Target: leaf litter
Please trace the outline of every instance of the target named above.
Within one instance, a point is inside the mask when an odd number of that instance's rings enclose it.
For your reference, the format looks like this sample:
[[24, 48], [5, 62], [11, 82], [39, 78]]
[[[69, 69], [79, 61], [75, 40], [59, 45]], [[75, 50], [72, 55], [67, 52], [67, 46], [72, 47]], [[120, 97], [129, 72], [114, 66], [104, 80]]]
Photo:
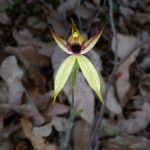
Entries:
[[[101, 38], [96, 46], [87, 56], [95, 66], [101, 79], [101, 83], [102, 93], [104, 94], [110, 73], [114, 64], [115, 47], [114, 45], [115, 41], [109, 23], [109, 9], [106, 1], [95, 0], [77, 1], [70, 0], [64, 1], [45, 1], [41, 0], [37, 1], [18, 1], [10, 2], [4, 0], [0, 2], [0, 36], [0, 117], [0, 149], [5, 150], [43, 150], [57, 150], [60, 145], [61, 136], [64, 134], [70, 109], [71, 99], [71, 86], [69, 80], [57, 100], [55, 105], [52, 104], [53, 96], [53, 85], [55, 74], [59, 66], [67, 56], [58, 48], [52, 39], [49, 28], [51, 26], [55, 32], [67, 40], [71, 26], [70, 18], [73, 18], [80, 29], [87, 37], [97, 32], [102, 28], [103, 24], [106, 24], [105, 30]], [[150, 69], [149, 52], [150, 46], [147, 44], [139, 48], [126, 59], [119, 67], [115, 75], [115, 79], [107, 95], [106, 107], [103, 118], [101, 131], [99, 131], [101, 144], [100, 146], [102, 150], [117, 150], [124, 149], [149, 150], [150, 142], [149, 138], [150, 108], [149, 95], [150, 97], [150, 79], [149, 74]], [[118, 39], [118, 59], [120, 60], [126, 57], [137, 44], [140, 35], [142, 35], [141, 41], [146, 40], [150, 38], [149, 30], [149, 17], [150, 5], [147, 0], [139, 1], [133, 1], [126, 0], [122, 1], [113, 1], [113, 10]], [[82, 111], [74, 122], [70, 142], [69, 149], [81, 150], [85, 149], [92, 125], [97, 113], [102, 108], [100, 104], [85, 80], [80, 70], [77, 75], [77, 81], [75, 91], [75, 106], [78, 111]]]

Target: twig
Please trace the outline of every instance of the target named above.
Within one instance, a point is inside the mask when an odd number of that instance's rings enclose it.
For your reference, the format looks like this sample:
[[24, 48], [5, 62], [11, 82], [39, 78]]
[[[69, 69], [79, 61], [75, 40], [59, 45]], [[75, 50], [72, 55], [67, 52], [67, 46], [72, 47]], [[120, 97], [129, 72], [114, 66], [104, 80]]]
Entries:
[[[107, 95], [110, 89], [112, 82], [114, 79], [114, 75], [121, 64], [127, 60], [130, 56], [133, 53], [139, 48], [143, 47], [146, 43], [150, 43], [150, 39], [147, 40], [142, 42], [139, 44], [135, 45], [135, 47], [131, 50], [129, 54], [120, 61], [118, 62], [117, 56], [118, 50], [118, 39], [116, 31], [114, 24], [113, 14], [112, 5], [112, 0], [109, 0], [109, 13], [111, 26], [115, 40], [115, 57], [114, 66], [112, 72], [109, 77], [107, 84], [106, 89], [103, 96], [105, 101], [104, 102], [102, 105], [101, 110], [97, 113], [96, 117], [97, 116], [94, 122], [93, 126], [91, 130], [91, 133], [88, 140], [86, 150], [97, 150], [100, 144], [99, 139], [100, 135], [98, 135], [99, 131], [100, 127], [101, 128], [103, 116], [105, 108], [106, 101], [107, 99]], [[139, 43], [138, 41], [137, 43]]]

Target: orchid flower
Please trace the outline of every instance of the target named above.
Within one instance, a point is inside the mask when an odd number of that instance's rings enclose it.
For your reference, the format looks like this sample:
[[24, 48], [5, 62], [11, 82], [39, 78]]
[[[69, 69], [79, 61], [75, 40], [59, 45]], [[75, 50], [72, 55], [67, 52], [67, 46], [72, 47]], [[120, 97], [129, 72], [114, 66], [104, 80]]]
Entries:
[[61, 49], [65, 52], [70, 55], [69, 57], [64, 60], [57, 72], [56, 75], [54, 83], [54, 101], [52, 102], [55, 102], [57, 96], [64, 86], [71, 73], [71, 72], [76, 61], [77, 61], [82, 72], [90, 86], [96, 94], [101, 101], [103, 101], [103, 100], [100, 89], [100, 79], [97, 72], [95, 68], [88, 58], [83, 55], [84, 54], [90, 51], [95, 45], [98, 41], [103, 31], [103, 30], [100, 32], [96, 34], [88, 40], [86, 42], [76, 27], [73, 20], [72, 21], [72, 33], [68, 39], [68, 41], [67, 42], [61, 38], [55, 33], [51, 30], [52, 35], [55, 41], [60, 48]]

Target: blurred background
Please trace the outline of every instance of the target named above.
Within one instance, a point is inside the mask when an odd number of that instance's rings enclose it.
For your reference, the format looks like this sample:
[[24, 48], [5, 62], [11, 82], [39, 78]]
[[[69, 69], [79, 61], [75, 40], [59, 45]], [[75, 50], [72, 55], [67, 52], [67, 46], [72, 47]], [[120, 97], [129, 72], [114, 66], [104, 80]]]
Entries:
[[86, 82], [80, 70], [77, 75], [77, 81], [75, 91], [75, 106], [78, 111], [82, 111], [74, 121], [67, 150], [150, 150], [150, 43], [150, 0], [49, 0], [0, 0], [0, 150], [58, 150], [63, 140], [67, 122], [69, 117], [71, 98], [71, 85], [69, 80], [58, 97], [54, 106], [52, 103], [53, 99], [54, 77], [57, 70], [60, 65], [67, 56], [57, 45], [54, 41], [50, 32], [50, 27], [63, 39], [67, 40], [71, 32], [71, 18], [73, 19], [77, 27], [86, 40], [96, 33], [100, 32], [105, 24], [105, 28], [103, 34], [93, 50], [86, 54], [98, 71], [101, 81], [101, 89], [105, 99], [103, 105], [100, 102]]

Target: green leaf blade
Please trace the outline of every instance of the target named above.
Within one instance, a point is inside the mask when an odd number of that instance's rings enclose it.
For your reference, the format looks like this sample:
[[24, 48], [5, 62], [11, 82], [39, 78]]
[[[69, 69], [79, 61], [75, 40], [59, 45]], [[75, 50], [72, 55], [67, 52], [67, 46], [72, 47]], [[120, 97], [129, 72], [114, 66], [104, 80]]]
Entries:
[[101, 101], [102, 103], [103, 101], [103, 100], [100, 89], [100, 80], [97, 72], [94, 66], [93, 65], [85, 56], [81, 55], [77, 57], [77, 60], [80, 67], [82, 71], [82, 72], [90, 86], [94, 91], [98, 97]]
[[56, 74], [54, 85], [54, 98], [53, 102], [54, 104], [57, 96], [64, 86], [66, 82], [69, 77], [69, 76], [71, 73], [73, 67], [76, 60], [76, 56], [72, 55], [68, 57], [61, 65]]

